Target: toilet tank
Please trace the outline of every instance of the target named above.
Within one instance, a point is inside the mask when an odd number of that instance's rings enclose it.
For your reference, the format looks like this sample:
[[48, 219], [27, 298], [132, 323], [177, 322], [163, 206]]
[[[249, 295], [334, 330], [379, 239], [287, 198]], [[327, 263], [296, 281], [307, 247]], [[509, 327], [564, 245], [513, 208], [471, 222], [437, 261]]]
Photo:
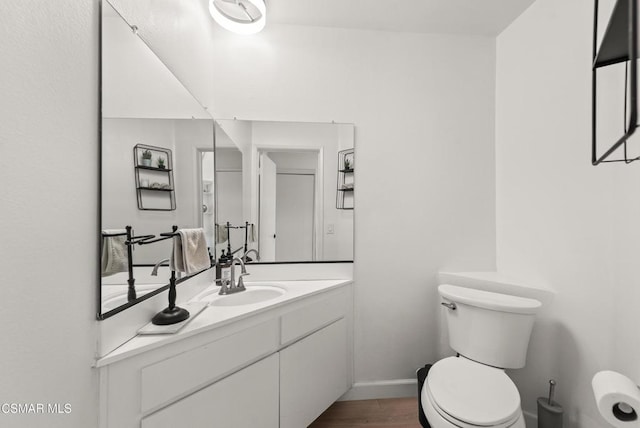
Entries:
[[495, 367], [516, 369], [524, 367], [526, 362], [526, 354], [535, 316], [541, 304], [538, 300], [444, 284], [439, 286], [439, 293], [444, 304], [449, 304], [449, 308], [445, 307], [448, 329], [450, 346], [461, 355], [475, 361]]

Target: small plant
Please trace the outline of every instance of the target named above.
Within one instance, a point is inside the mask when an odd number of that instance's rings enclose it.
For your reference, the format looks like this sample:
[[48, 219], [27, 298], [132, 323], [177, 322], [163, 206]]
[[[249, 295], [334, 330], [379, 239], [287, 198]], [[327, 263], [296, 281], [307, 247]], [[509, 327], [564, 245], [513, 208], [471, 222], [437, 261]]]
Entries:
[[158, 158], [157, 163], [158, 168], [163, 169], [165, 169], [165, 159], [163, 158]]
[[144, 152], [143, 150], [142, 157], [144, 159], [149, 159], [149, 161], [152, 157], [152, 154], [150, 150], [145, 150]]
[[345, 158], [344, 161], [344, 168], [345, 170], [349, 170], [352, 169], [352, 165], [351, 160], [350, 158]]

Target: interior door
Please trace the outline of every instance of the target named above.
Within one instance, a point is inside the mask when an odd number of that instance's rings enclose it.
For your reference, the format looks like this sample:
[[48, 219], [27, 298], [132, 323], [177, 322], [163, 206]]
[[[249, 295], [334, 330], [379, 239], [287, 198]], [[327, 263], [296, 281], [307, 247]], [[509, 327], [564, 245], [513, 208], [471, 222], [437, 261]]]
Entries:
[[314, 222], [315, 176], [310, 174], [285, 174], [277, 173], [276, 190], [277, 194], [276, 205], [276, 261], [304, 261], [315, 260], [314, 253]]
[[259, 248], [260, 256], [262, 261], [276, 261], [276, 199], [277, 195], [276, 184], [276, 165], [265, 152], [260, 155], [260, 172], [259, 176], [260, 180], [259, 193]]

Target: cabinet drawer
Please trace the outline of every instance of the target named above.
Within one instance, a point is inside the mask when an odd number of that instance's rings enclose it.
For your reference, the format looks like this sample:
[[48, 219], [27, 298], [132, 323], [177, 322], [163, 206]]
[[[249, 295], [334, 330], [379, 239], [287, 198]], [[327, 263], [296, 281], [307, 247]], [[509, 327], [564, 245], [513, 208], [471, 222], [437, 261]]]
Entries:
[[142, 419], [141, 428], [256, 428], [278, 428], [278, 405], [278, 355], [276, 354], [262, 360], [159, 411], [147, 417]]
[[254, 326], [195, 349], [143, 368], [141, 372], [141, 410], [143, 414], [170, 402], [183, 395], [218, 379], [249, 363], [276, 351], [278, 347], [278, 324], [276, 319]]
[[280, 352], [280, 428], [297, 428], [306, 427], [342, 395], [346, 392], [349, 386], [348, 375], [347, 327], [346, 320], [342, 319], [334, 323], [288, 347]]
[[347, 311], [347, 305], [349, 301], [348, 295], [345, 290], [341, 290], [325, 298], [288, 313], [284, 314], [281, 318], [281, 344], [286, 344], [306, 335], [344, 317]]

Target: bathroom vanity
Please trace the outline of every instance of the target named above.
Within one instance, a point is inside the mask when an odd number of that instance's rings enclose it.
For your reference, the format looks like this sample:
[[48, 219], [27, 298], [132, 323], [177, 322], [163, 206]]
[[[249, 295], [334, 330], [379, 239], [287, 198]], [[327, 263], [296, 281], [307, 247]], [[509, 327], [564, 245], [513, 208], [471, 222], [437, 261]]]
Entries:
[[[307, 426], [328, 407], [350, 388], [353, 382], [352, 354], [353, 316], [353, 286], [350, 280], [295, 281], [246, 282], [247, 291], [236, 295], [218, 296], [213, 286], [196, 295], [191, 301], [207, 302], [208, 306], [176, 334], [137, 336], [96, 362], [100, 375], [101, 399], [100, 428], [223, 427], [299, 428]], [[275, 289], [277, 293], [265, 293], [266, 289]]]

